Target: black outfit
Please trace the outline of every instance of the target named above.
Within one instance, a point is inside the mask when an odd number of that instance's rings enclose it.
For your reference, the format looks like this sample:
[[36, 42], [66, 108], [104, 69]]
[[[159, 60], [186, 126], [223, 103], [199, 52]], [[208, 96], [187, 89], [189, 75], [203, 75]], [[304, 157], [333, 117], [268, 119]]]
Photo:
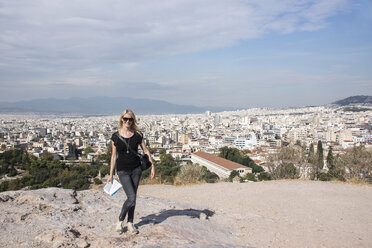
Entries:
[[[111, 138], [116, 148], [118, 156], [117, 155], [116, 163], [118, 174], [119, 179], [122, 185], [127, 196], [127, 200], [123, 204], [119, 218], [120, 222], [124, 220], [127, 213], [128, 213], [128, 222], [133, 222], [137, 191], [142, 171], [140, 167], [140, 160], [138, 156], [132, 152], [130, 150], [126, 145], [117, 135], [121, 135], [117, 132], [112, 135]], [[138, 147], [142, 142], [143, 137], [135, 131], [133, 136], [129, 138], [124, 138], [125, 140], [134, 151], [138, 152]]]
[[[126, 170], [131, 170], [140, 165], [140, 160], [138, 156], [129, 150], [124, 142], [120, 140], [120, 138], [116, 135], [121, 135], [117, 132], [116, 132], [112, 135], [111, 140], [113, 141], [117, 151], [118, 156], [116, 161], [117, 171]], [[125, 138], [122, 136], [132, 149], [136, 152], [138, 152], [138, 147], [142, 142], [143, 137], [135, 131], [133, 136], [129, 138]]]

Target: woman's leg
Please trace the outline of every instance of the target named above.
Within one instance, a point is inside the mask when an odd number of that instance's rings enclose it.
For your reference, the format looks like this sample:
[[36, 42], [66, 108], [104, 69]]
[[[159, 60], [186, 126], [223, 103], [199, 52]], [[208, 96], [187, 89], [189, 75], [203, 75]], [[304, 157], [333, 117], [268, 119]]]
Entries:
[[132, 174], [131, 172], [119, 171], [118, 174], [119, 179], [122, 185], [127, 196], [127, 200], [124, 203], [122, 207], [121, 212], [119, 216], [119, 221], [123, 221], [124, 220], [127, 213], [131, 207], [134, 207], [136, 199], [136, 190], [133, 183], [131, 175]]
[[[142, 174], [142, 171], [140, 167], [136, 167], [138, 168], [134, 169], [131, 175], [131, 177], [135, 193], [135, 197], [136, 196], [138, 187], [139, 186], [139, 182]], [[129, 209], [128, 214], [128, 218], [127, 222], [129, 222], [133, 223], [134, 217], [135, 204]]]

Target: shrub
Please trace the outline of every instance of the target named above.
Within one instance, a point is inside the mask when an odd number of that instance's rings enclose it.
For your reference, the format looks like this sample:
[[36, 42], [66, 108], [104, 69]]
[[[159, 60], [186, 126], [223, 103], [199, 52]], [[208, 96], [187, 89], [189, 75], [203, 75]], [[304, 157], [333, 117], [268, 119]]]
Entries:
[[202, 169], [204, 172], [203, 178], [202, 178], [205, 182], [209, 183], [213, 183], [217, 182], [220, 178], [219, 177], [216, 173], [210, 171], [204, 166], [203, 165]]
[[243, 178], [243, 180], [256, 181], [257, 181], [254, 174], [252, 173], [246, 173]]
[[85, 189], [89, 188], [89, 182], [87, 177], [83, 175], [79, 174], [71, 174], [73, 175], [68, 175], [62, 178], [61, 181], [62, 187], [66, 189], [76, 189], [74, 190], [81, 189]]
[[76, 190], [81, 190], [88, 189], [90, 184], [89, 185], [89, 180], [88, 182], [87, 178], [81, 178], [74, 180], [69, 183], [68, 188]]
[[87, 176], [93, 177], [93, 178], [97, 176], [99, 172], [99, 166], [97, 165], [89, 165], [86, 164], [78, 166], [83, 170], [83, 174]]
[[110, 167], [106, 165], [104, 165], [100, 167], [101, 175], [103, 178], [106, 174], [107, 176], [110, 172]]
[[260, 167], [262, 166], [256, 164], [253, 162], [251, 166], [248, 166], [252, 168], [252, 172], [255, 173], [265, 172], [264, 171], [263, 167]]
[[12, 177], [16, 176], [17, 175], [17, 171], [15, 169], [11, 169], [7, 175], [7, 176]]
[[347, 150], [345, 154], [336, 157], [334, 162], [335, 164], [335, 170], [329, 170], [337, 178], [343, 178], [345, 175], [348, 179], [357, 178], [366, 181], [366, 179], [372, 175], [372, 149], [368, 149], [363, 146], [358, 146], [360, 147], [355, 147]]
[[319, 174], [319, 180], [322, 181], [329, 181], [333, 178], [332, 177], [329, 173], [325, 173], [323, 172]]
[[8, 189], [6, 190], [19, 190], [23, 188], [23, 185], [20, 179], [13, 179], [15, 180], [10, 180], [8, 185]]
[[39, 189], [44, 187], [40, 184], [34, 184], [36, 185], [33, 185], [29, 188], [32, 190], [34, 190]]
[[25, 176], [21, 178], [22, 183], [26, 186], [30, 186], [34, 184], [35, 182], [34, 178], [31, 176]]
[[103, 184], [102, 183], [102, 181], [100, 179], [96, 178], [93, 179], [95, 185]]
[[295, 179], [299, 178], [298, 172], [295, 166], [291, 163], [281, 163], [275, 168], [272, 174], [273, 178], [276, 179]]
[[58, 187], [60, 183], [60, 179], [58, 178], [50, 178], [46, 180], [42, 185], [44, 187]]
[[1, 183], [0, 186], [0, 192], [3, 192], [8, 190], [9, 182], [10, 181], [5, 181]]
[[156, 168], [157, 173], [162, 183], [168, 183], [173, 184], [174, 180], [180, 169], [180, 162], [178, 159], [174, 159], [170, 154], [162, 154], [160, 157], [160, 161], [157, 163]]
[[175, 179], [176, 183], [185, 184], [189, 184], [196, 183], [202, 181], [204, 174], [204, 170], [200, 166], [192, 164], [185, 164], [187, 165], [183, 165], [180, 170]]
[[42, 168], [34, 172], [34, 178], [36, 183], [38, 184], [42, 183], [48, 179], [49, 177], [49, 172], [47, 168]]
[[271, 180], [271, 175], [269, 173], [265, 172], [261, 172], [258, 176], [258, 180], [262, 181], [265, 180]]

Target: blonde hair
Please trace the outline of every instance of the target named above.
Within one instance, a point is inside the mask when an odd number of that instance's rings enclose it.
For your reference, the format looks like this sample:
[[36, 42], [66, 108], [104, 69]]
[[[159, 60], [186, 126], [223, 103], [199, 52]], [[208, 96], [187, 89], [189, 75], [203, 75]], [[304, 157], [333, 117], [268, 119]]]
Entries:
[[125, 109], [122, 113], [120, 117], [120, 121], [119, 119], [120, 124], [120, 128], [122, 128], [124, 124], [123, 123], [123, 118], [125, 114], [129, 114], [133, 119], [133, 121], [130, 128], [131, 130], [136, 132], [139, 133], [139, 130], [137, 125], [137, 121], [135, 115], [133, 111], [129, 109]]

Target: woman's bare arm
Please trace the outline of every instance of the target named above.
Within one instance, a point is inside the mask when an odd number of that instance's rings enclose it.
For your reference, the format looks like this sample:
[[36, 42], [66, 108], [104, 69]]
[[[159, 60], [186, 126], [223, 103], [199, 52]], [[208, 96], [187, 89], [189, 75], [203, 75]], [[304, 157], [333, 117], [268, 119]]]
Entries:
[[111, 182], [112, 184], [114, 170], [116, 161], [117, 154], [116, 147], [114, 144], [114, 142], [112, 142], [112, 152], [110, 164], [110, 175], [107, 181], [107, 182]]

